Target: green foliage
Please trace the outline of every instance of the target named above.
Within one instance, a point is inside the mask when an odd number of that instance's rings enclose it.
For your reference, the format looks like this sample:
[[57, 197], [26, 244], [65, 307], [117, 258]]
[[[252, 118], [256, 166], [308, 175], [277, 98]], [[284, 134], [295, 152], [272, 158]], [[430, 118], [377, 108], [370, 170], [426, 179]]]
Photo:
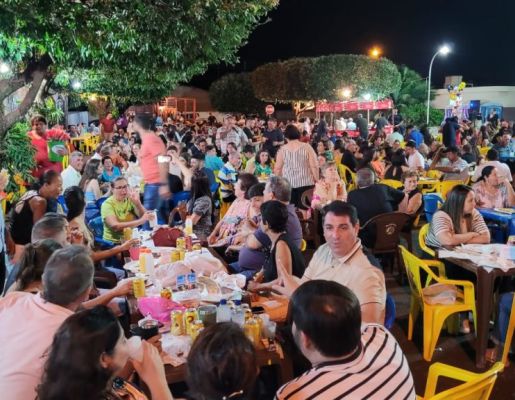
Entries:
[[398, 90], [401, 84], [401, 78], [396, 65], [386, 58], [375, 59], [362, 55], [354, 55], [338, 54], [313, 58], [296, 58], [285, 61], [266, 64], [257, 68], [252, 74], [252, 84], [257, 97], [265, 101], [276, 101], [286, 103], [301, 101], [327, 100], [331, 101], [342, 100], [341, 89], [346, 88], [350, 89], [353, 98], [358, 98], [368, 93], [375, 99], [387, 98], [393, 92]]
[[[401, 84], [397, 91], [392, 92], [392, 98], [396, 106], [402, 112], [404, 107], [420, 103], [425, 103], [427, 100], [427, 81], [418, 74], [418, 73], [403, 65], [398, 67], [401, 78]], [[435, 97], [433, 93], [431, 97]]]
[[63, 110], [57, 107], [55, 102], [52, 97], [47, 97], [43, 102], [34, 106], [34, 113], [43, 116], [47, 120], [49, 127], [61, 123], [64, 117], [64, 113]]
[[278, 0], [167, 0], [157, 1], [151, 0], [111, 1], [97, 0], [79, 1], [57, 0], [48, 1], [32, 0], [3, 0], [0, 5], [0, 59], [7, 60], [15, 65], [20, 72], [32, 61], [48, 54], [53, 60], [52, 70], [57, 76], [56, 83], [67, 88], [73, 79], [80, 79], [83, 91], [116, 96], [143, 101], [156, 100], [169, 93], [177, 83], [187, 81], [193, 76], [204, 72], [209, 64], [221, 62], [234, 63], [237, 59], [236, 52], [263, 16], [277, 5]]
[[14, 203], [20, 196], [20, 187], [15, 181], [14, 177], [19, 177], [22, 181], [30, 183], [33, 179], [31, 172], [35, 167], [35, 151], [27, 134], [30, 129], [29, 123], [24, 122], [18, 122], [10, 128], [3, 140], [0, 143], [0, 165], [8, 170], [11, 178], [5, 192], [15, 194], [8, 200]]
[[[402, 108], [401, 113], [405, 120], [407, 124], [412, 124], [420, 126], [426, 123], [426, 117], [427, 109], [425, 103], [418, 103], [405, 106]], [[431, 107], [429, 115], [429, 126], [439, 126], [442, 122], [444, 118], [444, 111], [437, 109]]]
[[250, 78], [250, 73], [240, 73], [238, 74], [228, 74], [213, 82], [209, 90], [209, 95], [214, 108], [221, 112], [242, 112], [248, 114], [258, 113], [263, 114], [266, 104], [255, 97]]

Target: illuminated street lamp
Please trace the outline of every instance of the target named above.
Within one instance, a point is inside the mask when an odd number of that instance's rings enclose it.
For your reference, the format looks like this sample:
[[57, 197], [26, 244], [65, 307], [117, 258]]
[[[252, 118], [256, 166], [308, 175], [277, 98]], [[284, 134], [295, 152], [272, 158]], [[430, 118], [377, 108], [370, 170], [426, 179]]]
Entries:
[[370, 101], [371, 97], [371, 94], [369, 93], [367, 93], [363, 95], [364, 100], [369, 101]]
[[430, 88], [431, 80], [432, 66], [435, 59], [439, 54], [446, 56], [451, 50], [449, 46], [443, 44], [433, 56], [430, 63], [429, 70], [428, 78], [427, 91], [427, 105], [426, 120], [426, 124], [429, 125], [429, 121], [430, 101]]
[[382, 50], [378, 47], [374, 47], [370, 50], [369, 54], [371, 58], [377, 59], [381, 56], [382, 52]]
[[348, 88], [343, 88], [341, 91], [342, 98], [343, 97], [347, 99], [349, 99], [351, 97], [352, 93], [350, 89]]

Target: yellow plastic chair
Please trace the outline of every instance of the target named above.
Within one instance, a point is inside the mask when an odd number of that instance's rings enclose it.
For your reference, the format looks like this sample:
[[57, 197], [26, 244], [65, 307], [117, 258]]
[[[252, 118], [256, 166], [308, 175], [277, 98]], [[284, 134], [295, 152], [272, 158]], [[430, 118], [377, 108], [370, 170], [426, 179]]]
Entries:
[[[338, 165], [338, 172], [341, 178], [345, 183], [346, 184], [347, 192], [348, 192], [356, 188], [356, 173], [353, 172], [350, 168], [343, 164]], [[348, 180], [348, 176], [352, 176], [350, 180]]]
[[[490, 369], [483, 373], [475, 373], [456, 367], [441, 363], [435, 363], [430, 366], [425, 390], [424, 397], [417, 396], [417, 399], [424, 400], [488, 400], [499, 373], [503, 371], [504, 365], [500, 362], [496, 362]], [[455, 387], [436, 394], [436, 390], [439, 377], [444, 377], [465, 382]]]
[[399, 181], [392, 179], [382, 179], [384, 180], [380, 180], [379, 183], [382, 184], [386, 185], [395, 189], [398, 189], [403, 186], [403, 183]]
[[307, 242], [303, 239], [301, 240], [301, 244], [300, 248], [301, 252], [304, 252], [306, 250], [307, 246]]
[[425, 239], [429, 231], [430, 224], [424, 224], [421, 228], [419, 232], [418, 239], [419, 246], [422, 250], [434, 259], [423, 259], [427, 266], [431, 268], [435, 268], [434, 272], [438, 272], [438, 276], [441, 278], [446, 278], [445, 267], [444, 263], [436, 259], [436, 255], [435, 251], [426, 245]]
[[426, 174], [427, 178], [434, 179], [439, 179], [441, 178], [443, 174], [441, 171], [435, 170], [428, 170]]
[[[425, 262], [407, 250], [403, 245], [399, 246], [406, 271], [411, 291], [411, 297], [408, 330], [408, 340], [412, 341], [414, 323], [416, 320], [421, 309], [423, 313], [423, 358], [427, 361], [431, 361], [439, 336], [444, 324], [449, 316], [457, 313], [471, 311], [473, 315], [474, 326], [477, 326], [474, 286], [471, 282], [460, 280], [450, 280], [441, 278], [435, 275]], [[462, 288], [463, 299], [460, 297], [456, 299], [455, 303], [447, 305], [439, 304], [430, 304], [424, 299], [423, 288], [433, 281], [437, 283], [446, 284], [457, 286]], [[421, 275], [422, 270], [429, 275], [425, 285], [422, 284]]]
[[446, 200], [446, 196], [448, 192], [449, 192], [456, 186], [462, 184], [464, 184], [464, 182], [460, 180], [446, 180], [448, 181], [443, 181], [439, 182], [436, 186], [436, 191], [441, 194], [443, 199]]
[[509, 322], [507, 330], [507, 334], [505, 342], [501, 361], [502, 361], [503, 365], [507, 363], [508, 355], [510, 349], [514, 331], [515, 327], [515, 296], [514, 296], [512, 304]]

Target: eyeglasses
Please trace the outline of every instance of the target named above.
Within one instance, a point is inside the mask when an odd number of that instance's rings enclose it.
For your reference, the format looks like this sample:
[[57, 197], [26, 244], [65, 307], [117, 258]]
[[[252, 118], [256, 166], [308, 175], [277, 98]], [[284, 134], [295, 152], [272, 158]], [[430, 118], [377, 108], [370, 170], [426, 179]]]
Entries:
[[114, 189], [119, 190], [124, 190], [128, 189], [128, 187], [126, 184], [125, 186], [115, 187], [114, 188]]

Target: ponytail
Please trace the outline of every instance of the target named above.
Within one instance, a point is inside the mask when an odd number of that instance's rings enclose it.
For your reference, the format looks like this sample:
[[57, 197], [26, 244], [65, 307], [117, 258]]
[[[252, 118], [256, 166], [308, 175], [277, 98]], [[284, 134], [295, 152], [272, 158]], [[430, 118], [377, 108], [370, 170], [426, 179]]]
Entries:
[[53, 253], [53, 252], [63, 247], [58, 242], [52, 239], [45, 239], [34, 243], [30, 243], [26, 245], [22, 254], [20, 262], [20, 269], [16, 278], [16, 283], [15, 290], [22, 291], [26, 289], [31, 283], [40, 281], [47, 261]]

